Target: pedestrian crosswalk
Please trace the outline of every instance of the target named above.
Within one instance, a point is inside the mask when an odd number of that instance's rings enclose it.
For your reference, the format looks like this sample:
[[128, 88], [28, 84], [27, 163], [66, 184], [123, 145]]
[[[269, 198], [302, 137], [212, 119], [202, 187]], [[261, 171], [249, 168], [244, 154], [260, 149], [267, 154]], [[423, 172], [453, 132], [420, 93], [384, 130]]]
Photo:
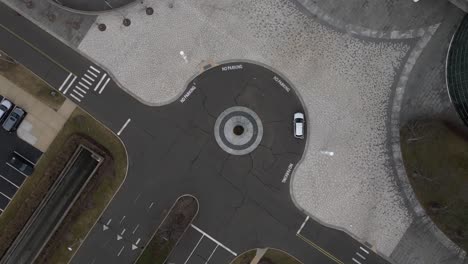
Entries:
[[90, 65], [86, 71], [79, 77], [71, 73], [68, 74], [68, 75], [62, 83], [58, 90], [65, 95], [69, 94], [68, 95], [77, 102], [81, 102], [85, 97], [88, 93], [92, 91], [98, 94], [102, 94], [104, 90], [107, 86], [111, 79], [108, 74], [94, 66]]

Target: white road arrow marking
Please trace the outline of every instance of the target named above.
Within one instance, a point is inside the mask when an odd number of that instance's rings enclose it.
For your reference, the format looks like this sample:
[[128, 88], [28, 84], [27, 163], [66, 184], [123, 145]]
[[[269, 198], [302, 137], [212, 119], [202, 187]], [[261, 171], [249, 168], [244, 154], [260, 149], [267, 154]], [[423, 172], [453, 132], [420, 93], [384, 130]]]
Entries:
[[103, 225], [103, 231], [105, 231], [109, 229], [110, 228], [106, 225]]
[[138, 248], [139, 247], [133, 244], [132, 245], [132, 250], [134, 250]]
[[122, 238], [122, 236], [118, 235], [117, 236], [117, 240], [121, 240]]

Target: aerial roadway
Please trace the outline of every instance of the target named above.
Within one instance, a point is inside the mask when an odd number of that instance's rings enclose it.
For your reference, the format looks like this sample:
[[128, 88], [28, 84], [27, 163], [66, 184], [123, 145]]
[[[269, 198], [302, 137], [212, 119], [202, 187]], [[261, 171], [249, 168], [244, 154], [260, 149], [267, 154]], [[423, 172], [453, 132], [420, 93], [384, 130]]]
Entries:
[[[185, 91], [171, 103], [156, 107], [145, 105], [123, 90], [113, 79], [110, 73], [5, 6], [0, 3], [0, 49], [31, 70], [118, 135], [126, 147], [129, 164], [125, 182], [79, 248], [70, 263], [133, 263], [162, 221], [167, 211], [178, 197], [189, 193], [198, 199], [200, 209], [197, 217], [170, 259], [170, 263], [200, 263], [196, 256], [211, 255], [209, 263], [228, 263], [238, 255], [252, 248], [272, 247], [286, 251], [305, 263], [335, 264], [352, 263], [389, 263], [366, 246], [343, 232], [323, 226], [299, 210], [290, 197], [290, 177], [303, 156], [307, 138], [301, 139], [293, 136], [293, 114], [306, 112], [292, 85], [282, 76], [271, 69], [253, 62], [235, 61], [214, 65], [193, 79], [188, 79]], [[85, 93], [76, 91], [82, 77], [93, 73], [95, 81], [85, 89]]]

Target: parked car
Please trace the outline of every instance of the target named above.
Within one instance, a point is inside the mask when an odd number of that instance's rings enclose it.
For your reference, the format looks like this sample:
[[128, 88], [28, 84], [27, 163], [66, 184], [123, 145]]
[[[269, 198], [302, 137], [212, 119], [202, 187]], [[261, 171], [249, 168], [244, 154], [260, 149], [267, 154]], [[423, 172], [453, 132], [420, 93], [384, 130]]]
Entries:
[[298, 112], [294, 114], [293, 124], [294, 128], [294, 137], [301, 139], [305, 138], [304, 137], [305, 122], [304, 115], [303, 113]]
[[8, 111], [11, 109], [12, 105], [12, 103], [8, 100], [4, 98], [0, 103], [0, 121], [4, 119], [7, 115]]
[[33, 164], [26, 159], [17, 153], [15, 152], [13, 153], [12, 153], [8, 162], [9, 166], [10, 165], [25, 175], [29, 176], [33, 173], [34, 169], [34, 164]]
[[6, 131], [11, 132], [15, 131], [19, 125], [26, 115], [26, 113], [23, 109], [19, 107], [15, 107], [10, 113], [7, 118], [3, 123], [3, 127]]

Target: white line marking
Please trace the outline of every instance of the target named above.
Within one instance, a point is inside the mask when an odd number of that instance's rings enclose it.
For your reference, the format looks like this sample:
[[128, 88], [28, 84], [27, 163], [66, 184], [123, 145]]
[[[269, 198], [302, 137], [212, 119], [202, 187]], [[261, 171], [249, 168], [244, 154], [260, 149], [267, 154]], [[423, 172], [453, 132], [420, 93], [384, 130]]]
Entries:
[[367, 254], [369, 254], [369, 251], [368, 251], [362, 247], [359, 248]]
[[89, 79], [89, 80], [93, 82], [96, 80], [85, 73], [84, 76], [85, 77]]
[[77, 98], [74, 94], [70, 94], [70, 96], [74, 98], [76, 101], [81, 102], [81, 99]]
[[[75, 90], [71, 91], [82, 98], [84, 98], [84, 95], [79, 92], [80, 91], [73, 89]], [[74, 87], [77, 88], [79, 87]], [[70, 94], [72, 94], [71, 92]]]
[[0, 194], [7, 198], [7, 199], [11, 201], [11, 198], [6, 195], [2, 192], [0, 192]]
[[204, 237], [203, 233], [196, 245], [193, 249], [192, 251], [184, 263], [185, 264], [187, 263], [196, 249]]
[[124, 236], [122, 235], [125, 233], [126, 229], [124, 228], [120, 235]]
[[65, 95], [69, 89], [75, 81], [77, 78], [77, 76], [74, 76], [74, 77], [67, 87], [64, 91], [63, 94]]
[[208, 264], [209, 261], [214, 254], [219, 245], [218, 243], [212, 252], [209, 257], [206, 261], [205, 264]]
[[137, 225], [132, 232], [132, 234], [135, 234], [136, 230], [139, 228], [139, 224], [137, 224]]
[[135, 245], [139, 245], [138, 244], [141, 240], [142, 239], [138, 238], [135, 244]]
[[148, 208], [151, 209], [154, 204], [154, 202], [152, 202], [149, 206]]
[[357, 255], [364, 260], [367, 259], [359, 253], [360, 252], [356, 252]]
[[101, 94], [107, 85], [110, 80], [110, 79], [109, 77], [101, 88], [99, 92], [99, 94]]
[[13, 151], [13, 152], [27, 161], [33, 165], [35, 165], [37, 164], [33, 162], [21, 154], [16, 151]]
[[105, 78], [107, 74], [105, 73], [104, 73], [100, 80], [94, 89], [95, 92], [96, 90], [97, 92], [98, 88], [102, 82]]
[[92, 75], [97, 78], [99, 76], [97, 75], [93, 72], [88, 69], [87, 72], [88, 73]]
[[20, 187], [18, 186], [12, 182], [1, 175], [0, 176], [2, 178], [14, 186], [18, 189]]
[[125, 214], [120, 221], [119, 224], [123, 224], [122, 223], [126, 217]]
[[111, 223], [112, 219], [109, 219], [106, 225], [109, 225]]
[[141, 194], [140, 192], [134, 200], [134, 203], [136, 203], [136, 202], [139, 198], [141, 195]]
[[117, 255], [117, 256], [121, 256], [120, 255], [122, 252], [125, 246], [122, 246], [122, 247]]
[[304, 227], [306, 223], [309, 219], [309, 216], [307, 216], [305, 220], [300, 227], [300, 228], [297, 232], [298, 235]]
[[72, 73], [69, 73], [69, 74], [65, 80], [64, 80], [62, 84], [59, 88], [58, 90], [61, 91], [62, 89], [65, 85], [69, 79], [72, 75]]
[[100, 71], [96, 68], [91, 65], [90, 64], [90, 68], [94, 70], [95, 72], [100, 73]]
[[92, 83], [84, 78], [81, 78], [81, 80], [85, 82], [89, 85], [92, 85]]
[[20, 173], [26, 177], [28, 177], [28, 176], [16, 168], [12, 165], [10, 163], [6, 162], [6, 164]]
[[237, 253], [233, 252], [232, 250], [225, 246], [221, 243], [203, 231], [199, 228], [192, 224], [190, 225], [199, 232], [201, 233], [208, 238], [219, 245], [230, 253], [234, 255], [235, 256], [237, 256]]
[[0, 211], [3, 212], [4, 210], [0, 208]]
[[79, 90], [85, 94], [88, 93], [86, 91], [77, 86], [74, 87]]
[[89, 87], [81, 82], [79, 81], [78, 83], [82, 86], [87, 89], [89, 89]]
[[117, 133], [118, 136], [120, 136], [120, 135], [129, 123], [131, 121], [130, 117], [124, 124], [121, 128]]
[[361, 264], [361, 262], [360, 262], [354, 258], [352, 258], [353, 261], [358, 264]]

